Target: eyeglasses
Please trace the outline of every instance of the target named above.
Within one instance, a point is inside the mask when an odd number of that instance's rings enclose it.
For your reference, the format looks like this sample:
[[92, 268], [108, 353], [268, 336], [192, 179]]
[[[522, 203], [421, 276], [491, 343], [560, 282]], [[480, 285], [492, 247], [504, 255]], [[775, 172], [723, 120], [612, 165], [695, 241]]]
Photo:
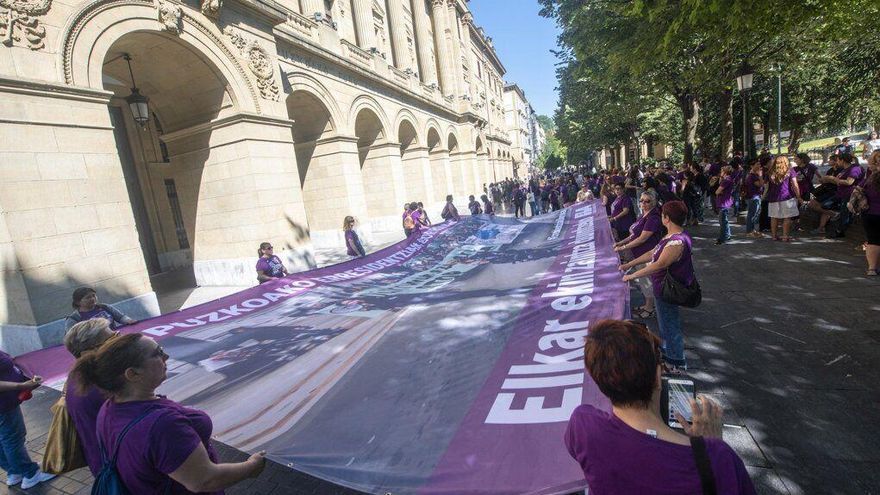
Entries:
[[642, 204], [649, 204], [653, 201], [650, 200], [647, 200], [641, 199], [639, 202]]
[[164, 360], [168, 358], [170, 356], [163, 350], [165, 349], [161, 346], [157, 346], [157, 347], [153, 352], [150, 357], [158, 357]]
[[273, 246], [269, 246], [263, 249], [267, 250], [272, 250], [274, 249]]

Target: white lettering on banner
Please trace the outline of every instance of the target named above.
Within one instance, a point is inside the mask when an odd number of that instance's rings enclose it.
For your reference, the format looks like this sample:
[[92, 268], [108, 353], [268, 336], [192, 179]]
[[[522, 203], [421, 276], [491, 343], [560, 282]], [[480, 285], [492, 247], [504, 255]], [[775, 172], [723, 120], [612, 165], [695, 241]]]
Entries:
[[567, 216], [567, 210], [563, 210], [559, 215], [555, 224], [554, 229], [550, 236], [547, 239], [547, 241], [554, 241], [559, 238]]
[[547, 423], [568, 421], [573, 410], [582, 403], [582, 387], [568, 388], [563, 390], [561, 406], [555, 407], [544, 407], [545, 397], [540, 396], [536, 397], [531, 396], [526, 399], [524, 409], [512, 409], [515, 393], [499, 393], [494, 402], [485, 422], [491, 424], [524, 424]]
[[184, 320], [156, 326], [143, 330], [143, 333], [155, 336], [164, 336], [176, 328], [191, 328], [203, 325], [222, 321], [249, 313], [257, 309], [265, 307], [282, 299], [301, 294], [307, 289], [317, 286], [319, 282], [336, 282], [360, 277], [374, 273], [387, 267], [393, 266], [411, 257], [427, 244], [437, 235], [446, 230], [448, 226], [444, 228], [425, 231], [419, 239], [400, 251], [363, 266], [332, 275], [290, 281], [286, 285], [276, 288], [272, 291], [263, 293], [261, 297], [249, 299], [201, 316], [188, 318]]
[[[596, 251], [595, 239], [594, 206], [588, 205], [575, 211], [574, 218], [578, 221], [574, 238], [570, 241], [574, 245], [570, 254], [563, 256], [567, 260], [557, 281], [546, 281], [540, 298], [553, 298], [549, 305], [552, 309], [561, 313], [560, 318], [546, 321], [543, 331], [537, 342], [537, 348], [545, 353], [534, 353], [530, 364], [512, 364], [505, 378], [485, 420], [486, 424], [530, 424], [568, 421], [574, 409], [582, 403], [584, 368], [582, 346], [590, 324], [588, 320], [569, 322], [563, 322], [564, 317], [576, 315], [571, 311], [582, 311], [591, 305], [593, 300], [590, 296], [594, 291]], [[547, 389], [561, 389], [561, 405], [558, 401], [558, 392], [549, 394]], [[523, 407], [513, 404], [519, 395], [518, 405], [525, 398]], [[566, 351], [560, 354], [546, 353], [553, 350]], [[522, 375], [541, 375], [545, 376], [523, 378]], [[504, 390], [518, 390], [508, 393]], [[552, 403], [548, 404], [551, 395]]]

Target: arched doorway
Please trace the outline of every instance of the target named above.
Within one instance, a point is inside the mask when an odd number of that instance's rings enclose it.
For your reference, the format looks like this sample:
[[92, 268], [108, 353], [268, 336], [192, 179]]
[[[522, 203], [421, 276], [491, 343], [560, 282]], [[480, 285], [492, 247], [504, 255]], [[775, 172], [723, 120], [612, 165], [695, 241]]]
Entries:
[[461, 165], [462, 159], [462, 155], [457, 138], [454, 134], [450, 132], [447, 137], [447, 147], [449, 154], [449, 158], [452, 181], [452, 190], [448, 194], [465, 194], [467, 190], [465, 183], [465, 179]]
[[479, 190], [477, 196], [482, 193], [484, 188], [492, 181], [492, 173], [489, 163], [489, 155], [484, 145], [482, 138], [479, 135], [476, 139], [475, 147], [476, 157], [476, 171], [477, 183], [476, 188]]
[[[223, 222], [219, 215], [199, 211], [202, 196], [209, 198], [220, 194], [222, 187], [213, 182], [211, 192], [202, 191], [203, 175], [207, 163], [219, 160], [209, 141], [212, 129], [206, 124], [236, 111], [235, 101], [227, 90], [228, 82], [217, 68], [198, 50], [178, 38], [150, 31], [128, 33], [115, 41], [106, 52], [101, 75], [104, 89], [114, 92], [109, 107], [118, 152], [141, 248], [154, 290], [158, 293], [161, 306], [163, 294], [195, 287], [197, 282], [194, 267], [196, 249], [204, 247], [212, 251], [218, 246], [199, 246], [203, 232], [211, 230], [210, 222]], [[134, 84], [149, 98], [149, 119], [141, 123], [135, 122], [130, 107], [126, 101]], [[210, 252], [210, 256], [224, 257], [218, 253]]]

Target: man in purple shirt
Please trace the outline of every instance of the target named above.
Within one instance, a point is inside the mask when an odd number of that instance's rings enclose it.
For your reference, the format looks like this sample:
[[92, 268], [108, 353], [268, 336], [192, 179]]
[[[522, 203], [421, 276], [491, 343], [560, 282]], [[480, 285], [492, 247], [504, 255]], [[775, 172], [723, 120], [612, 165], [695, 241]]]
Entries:
[[832, 183], [837, 185], [835, 197], [839, 204], [837, 224], [835, 231], [828, 235], [829, 238], [840, 238], [845, 236], [845, 232], [852, 221], [852, 215], [847, 206], [849, 200], [852, 193], [856, 186], [860, 185], [864, 177], [864, 171], [857, 161], [851, 154], [840, 154], [838, 160], [843, 162], [845, 168], [833, 177], [827, 175], [821, 178], [823, 183]]

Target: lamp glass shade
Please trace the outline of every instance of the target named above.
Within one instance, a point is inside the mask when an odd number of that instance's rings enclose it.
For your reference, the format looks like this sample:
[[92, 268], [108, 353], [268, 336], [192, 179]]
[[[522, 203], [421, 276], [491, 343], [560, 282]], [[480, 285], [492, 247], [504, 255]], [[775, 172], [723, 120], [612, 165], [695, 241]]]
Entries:
[[749, 90], [752, 88], [753, 78], [753, 73], [746, 73], [740, 75], [736, 78], [738, 90], [741, 91], [745, 90]]
[[143, 127], [149, 122], [149, 105], [148, 107], [149, 100], [147, 97], [140, 94], [138, 88], [132, 88], [132, 94], [127, 97], [126, 100], [130, 107], [134, 120]]
[[640, 136], [640, 131], [636, 130], [633, 132], [634, 137], [638, 139]]

